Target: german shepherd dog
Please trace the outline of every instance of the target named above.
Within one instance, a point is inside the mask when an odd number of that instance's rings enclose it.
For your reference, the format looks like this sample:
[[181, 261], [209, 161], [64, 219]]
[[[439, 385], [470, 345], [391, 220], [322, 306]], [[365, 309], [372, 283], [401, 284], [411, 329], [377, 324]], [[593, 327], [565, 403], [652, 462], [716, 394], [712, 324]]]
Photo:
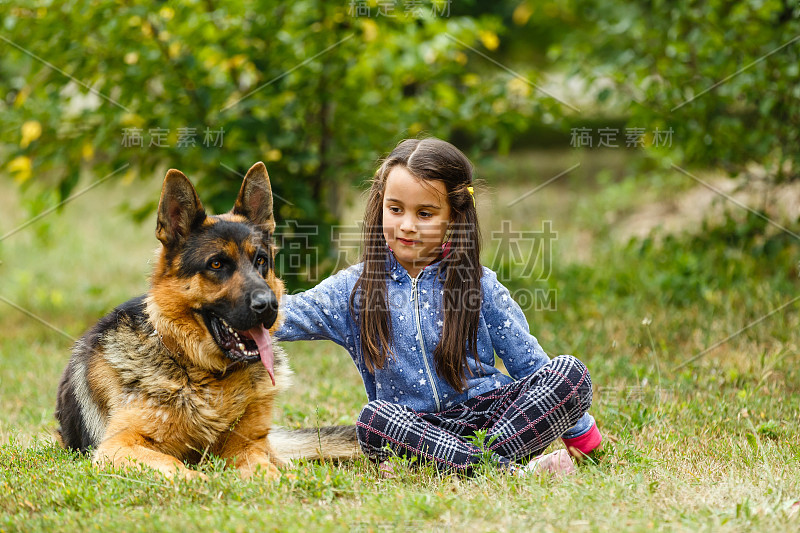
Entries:
[[277, 328], [283, 285], [274, 272], [275, 247], [272, 238], [275, 227], [271, 189], [266, 167], [260, 162], [252, 166], [245, 177], [233, 209], [227, 214], [208, 217], [191, 182], [174, 168], [166, 174], [158, 208], [156, 235], [161, 244], [148, 293], [124, 303], [102, 319], [77, 342], [59, 385], [56, 412], [59, 442], [66, 448], [92, 453], [93, 462], [100, 466], [149, 466], [168, 475], [203, 477], [202, 473], [185, 467], [210, 453], [222, 458], [246, 477], [262, 468], [268, 477], [280, 476], [277, 468], [293, 457], [350, 459], [360, 453], [353, 425], [292, 430], [271, 427], [275, 396], [289, 386], [291, 373], [284, 351], [272, 344], [270, 332]]

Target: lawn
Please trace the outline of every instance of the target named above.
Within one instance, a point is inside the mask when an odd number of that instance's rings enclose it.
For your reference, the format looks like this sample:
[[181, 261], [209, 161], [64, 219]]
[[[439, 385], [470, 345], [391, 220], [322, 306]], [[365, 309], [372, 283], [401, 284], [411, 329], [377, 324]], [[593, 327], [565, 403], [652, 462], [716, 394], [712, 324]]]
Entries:
[[[116, 304], [145, 291], [155, 244], [153, 219], [135, 224], [120, 206], [137, 206], [159, 195], [160, 177], [144, 182], [109, 181], [0, 242], [0, 531], [77, 530], [138, 531], [169, 530], [214, 531], [463, 531], [704, 530], [723, 531], [796, 530], [800, 525], [800, 386], [798, 301], [800, 241], [734, 204], [726, 218], [676, 235], [656, 230], [645, 240], [620, 239], [618, 227], [638, 206], [680, 194], [693, 184], [679, 174], [621, 179], [613, 173], [600, 173], [575, 150], [541, 164], [539, 153], [481, 164], [487, 185], [476, 192], [484, 238], [484, 262], [497, 269], [517, 298], [522, 300], [533, 331], [549, 354], [570, 353], [582, 358], [592, 373], [595, 396], [592, 412], [607, 438], [603, 456], [568, 479], [513, 479], [488, 470], [471, 479], [438, 476], [428, 469], [400, 468], [398, 479], [383, 480], [365, 459], [343, 464], [307, 463], [287, 468], [279, 481], [241, 480], [212, 458], [200, 466], [211, 478], [206, 482], [184, 482], [145, 472], [97, 471], [86, 458], [61, 451], [53, 442], [55, 391], [74, 338]], [[294, 386], [281, 400], [277, 423], [292, 426], [351, 424], [366, 399], [359, 378], [346, 353], [330, 343], [287, 344], [296, 377]], [[7, 179], [0, 195], [0, 233], [7, 234], [29, 217]], [[529, 191], [579, 160], [579, 169], [531, 195]], [[549, 221], [557, 237], [540, 249], [542, 221]], [[525, 260], [544, 250], [532, 272]], [[348, 213], [359, 213], [357, 198]]]

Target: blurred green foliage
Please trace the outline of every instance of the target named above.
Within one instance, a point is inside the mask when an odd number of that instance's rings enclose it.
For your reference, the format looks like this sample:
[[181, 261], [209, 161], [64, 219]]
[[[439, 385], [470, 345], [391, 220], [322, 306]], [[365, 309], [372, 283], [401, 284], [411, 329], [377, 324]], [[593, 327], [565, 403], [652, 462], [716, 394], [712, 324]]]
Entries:
[[[726, 213], [720, 222], [703, 222], [699, 230], [670, 234], [656, 230], [647, 238], [635, 238], [611, 248], [597, 248], [590, 263], [565, 263], [542, 255], [541, 261], [552, 269], [553, 275], [542, 281], [521, 274], [526, 265], [512, 262], [498, 265], [495, 269], [502, 274], [511, 290], [557, 289], [559, 300], [569, 302], [593, 301], [593, 305], [577, 306], [566, 311], [587, 320], [601, 307], [603, 313], [623, 313], [620, 302], [653, 302], [679, 314], [701, 303], [722, 307], [734, 300], [744, 309], [751, 309], [756, 301], [760, 305], [767, 299], [781, 299], [796, 292], [799, 283], [797, 258], [800, 253], [800, 243], [794, 236], [771, 227], [761, 213]], [[562, 321], [566, 319], [558, 313], [543, 313], [539, 319]], [[748, 287], [739, 293], [730, 287]]]
[[[571, 73], [592, 87], [598, 111], [627, 115], [629, 126], [673, 131], [671, 146], [650, 151], [659, 161], [681, 165], [716, 166], [737, 174], [753, 162], [764, 167], [769, 178], [778, 181], [800, 178], [800, 4], [795, 0], [756, 0], [740, 1], [718, 0], [572, 0], [557, 3], [556, 18], [573, 23], [573, 30], [565, 33], [562, 41], [551, 46], [549, 60], [570, 67]], [[552, 3], [526, 2], [532, 8]]]
[[[488, 53], [497, 48], [504, 28], [498, 15], [459, 13], [452, 2], [394, 2], [392, 13], [378, 12], [387, 3], [303, 1], [287, 2], [170, 2], [142, 1], [118, 3], [77, 0], [66, 3], [43, 1], [20, 6], [0, 5], [0, 48], [0, 137], [6, 170], [33, 193], [46, 191], [53, 204], [71, 194], [84, 168], [97, 180], [130, 164], [110, 179], [160, 178], [166, 167], [180, 168], [196, 183], [203, 199], [216, 213], [230, 208], [243, 173], [257, 160], [264, 160], [272, 176], [279, 221], [292, 221], [282, 229], [285, 240], [295, 237], [300, 248], [314, 247], [321, 252], [311, 268], [285, 265], [300, 271], [295, 279], [316, 279], [334, 266], [335, 256], [330, 249], [331, 226], [337, 222], [341, 188], [363, 181], [400, 139], [426, 134], [466, 138], [477, 147], [510, 146], [513, 135], [529, 121], [559, 105], [553, 98], [533, 99], [531, 86], [485, 61], [475, 50]], [[151, 217], [154, 201], [138, 209], [138, 217]], [[305, 236], [301, 228], [317, 228]], [[534, 81], [535, 72], [521, 72]]]
[[[502, 154], [525, 144], [568, 147], [571, 127], [629, 126], [645, 129], [646, 161], [630, 151], [638, 172], [679, 165], [718, 166], [736, 174], [753, 162], [766, 168], [768, 177], [779, 181], [800, 176], [800, 82], [800, 4], [792, 0], [725, 1], [603, 0], [405, 1], [379, 1], [215, 2], [139, 1], [119, 3], [78, 0], [62, 3], [45, 0], [20, 5], [0, 4], [0, 151], [4, 170], [27, 189], [26, 204], [36, 213], [70, 196], [83, 173], [112, 180], [160, 179], [166, 167], [181, 168], [197, 185], [203, 199], [216, 213], [229, 209], [243, 174], [253, 162], [264, 159], [272, 177], [283, 248], [304, 259], [279, 265], [291, 286], [308, 286], [337, 266], [333, 227], [340, 219], [347, 188], [363, 182], [400, 139], [429, 134], [449, 139], [474, 156], [492, 149]], [[151, 218], [156, 200], [131, 207], [139, 218]], [[671, 131], [669, 146], [654, 147], [654, 130]], [[581, 107], [578, 112], [545, 93], [543, 89]]]

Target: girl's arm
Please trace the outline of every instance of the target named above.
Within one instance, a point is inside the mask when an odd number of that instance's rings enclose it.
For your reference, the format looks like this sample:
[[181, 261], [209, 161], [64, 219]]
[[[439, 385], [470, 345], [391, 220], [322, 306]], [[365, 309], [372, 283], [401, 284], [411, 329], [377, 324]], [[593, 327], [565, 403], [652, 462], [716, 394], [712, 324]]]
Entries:
[[495, 273], [485, 268], [484, 275], [483, 316], [489, 331], [494, 350], [503, 362], [510, 375], [515, 379], [521, 379], [535, 372], [550, 360], [539, 344], [537, 339], [531, 334], [527, 320], [520, 306], [514, 301], [506, 287], [498, 281]]
[[377, 399], [374, 375], [367, 370], [357, 348], [355, 332], [357, 328], [350, 315], [349, 302], [352, 288], [360, 273], [354, 267], [350, 267], [328, 278], [312, 289], [292, 295], [285, 295], [280, 302], [280, 309], [283, 321], [274, 335], [277, 341], [311, 340], [324, 339], [330, 340], [342, 346], [349, 352], [361, 375], [369, 401]]
[[352, 335], [349, 325], [349, 305], [350, 287], [348, 270], [344, 270], [328, 278], [312, 289], [292, 295], [285, 295], [280, 301], [280, 310], [283, 321], [275, 335], [277, 341], [286, 341], [328, 339], [348, 349], [353, 342]]

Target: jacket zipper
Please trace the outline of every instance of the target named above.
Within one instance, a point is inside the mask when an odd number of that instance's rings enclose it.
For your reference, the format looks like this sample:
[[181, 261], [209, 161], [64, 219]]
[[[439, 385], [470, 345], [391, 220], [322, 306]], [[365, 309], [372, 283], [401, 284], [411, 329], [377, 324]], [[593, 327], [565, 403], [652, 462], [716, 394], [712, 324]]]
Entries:
[[415, 318], [420, 348], [421, 348], [423, 360], [431, 388], [433, 393], [437, 412], [441, 411], [441, 406], [439, 397], [429, 364], [425, 349], [424, 340], [421, 327], [421, 322], [419, 304], [419, 300], [417, 290], [417, 283], [423, 271], [420, 271], [417, 277], [411, 278], [412, 286], [412, 290], [411, 301], [414, 302]]

